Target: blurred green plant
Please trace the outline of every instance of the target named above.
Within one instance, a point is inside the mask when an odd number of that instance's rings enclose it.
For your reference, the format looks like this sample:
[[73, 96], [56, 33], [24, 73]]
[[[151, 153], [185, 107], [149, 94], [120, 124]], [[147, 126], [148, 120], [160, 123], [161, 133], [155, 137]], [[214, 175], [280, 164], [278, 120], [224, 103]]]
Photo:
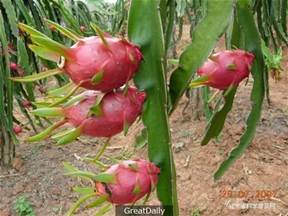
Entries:
[[35, 216], [34, 208], [32, 206], [30, 202], [25, 195], [18, 197], [15, 202], [14, 204], [14, 208], [15, 210], [19, 216]]
[[282, 50], [280, 47], [274, 55], [267, 46], [266, 46], [264, 41], [262, 39], [261, 45], [265, 61], [266, 66], [267, 66], [269, 71], [270, 71], [272, 77], [275, 81], [279, 81], [281, 78], [281, 71], [283, 71], [283, 69], [281, 66], [281, 65], [283, 58], [282, 54]]

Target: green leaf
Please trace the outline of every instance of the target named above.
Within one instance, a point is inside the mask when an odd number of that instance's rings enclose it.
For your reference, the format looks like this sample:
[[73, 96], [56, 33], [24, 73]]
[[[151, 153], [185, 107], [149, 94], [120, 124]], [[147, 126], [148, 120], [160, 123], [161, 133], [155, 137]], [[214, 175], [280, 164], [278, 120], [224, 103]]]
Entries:
[[17, 7], [21, 12], [21, 13], [24, 17], [26, 21], [26, 23], [28, 23], [30, 25], [35, 25], [34, 21], [31, 17], [29, 13], [29, 11], [27, 7], [25, 7], [25, 5], [23, 1], [24, 0], [15, 0], [15, 2], [17, 6]]
[[46, 35], [37, 30], [32, 27], [30, 27], [30, 26], [23, 23], [19, 23], [18, 26], [21, 30], [31, 35], [42, 37], [46, 37], [48, 38]]
[[84, 207], [87, 209], [90, 208], [94, 208], [97, 207], [102, 204], [106, 201], [107, 201], [107, 196], [102, 196], [100, 197], [91, 203]]
[[[17, 58], [18, 56], [17, 62], [19, 66], [20, 64], [23, 69], [25, 75], [29, 75], [33, 72], [30, 65], [29, 58], [26, 48], [25, 43], [19, 36], [17, 39]], [[34, 90], [34, 85], [31, 83], [27, 83], [29, 84], [24, 85], [28, 95], [27, 94], [27, 99], [30, 101], [35, 101]]]
[[143, 0], [132, 0], [129, 14], [128, 27], [128, 33], [130, 40], [141, 47], [141, 51], [144, 56], [145, 61], [143, 61], [134, 79], [136, 84], [139, 89], [144, 89], [147, 94], [147, 99], [144, 106], [142, 118], [144, 124], [147, 129], [148, 137], [148, 152], [150, 160], [160, 167], [161, 171], [159, 177], [159, 181], [157, 185], [157, 192], [159, 200], [165, 205], [172, 206], [172, 208], [166, 211], [164, 215], [178, 215], [178, 208], [176, 188], [176, 177], [174, 164], [171, 147], [171, 140], [168, 122], [167, 107], [167, 89], [165, 77], [165, 72], [163, 69], [163, 58], [165, 58], [165, 52], [162, 27], [159, 11], [159, 1]]
[[97, 34], [101, 39], [103, 43], [107, 48], [108, 46], [108, 44], [105, 38], [104, 32], [94, 23], [90, 23], [90, 24], [92, 28]]
[[106, 183], [115, 183], [116, 181], [115, 176], [113, 174], [105, 173], [99, 173], [101, 174], [97, 174], [94, 178], [94, 180], [99, 182]]
[[77, 171], [73, 171], [65, 173], [65, 175], [73, 176], [75, 177], [79, 177], [87, 180], [91, 179], [89, 180], [94, 180], [96, 176], [97, 175], [91, 172], [78, 170]]
[[60, 54], [59, 56], [59, 53], [51, 51], [51, 50], [46, 48], [35, 45], [29, 45], [29, 47], [35, 54], [44, 59], [52, 61], [57, 63], [57, 61], [58, 63], [61, 56]]
[[74, 86], [73, 82], [70, 82], [66, 84], [65, 85], [55, 89], [52, 89], [48, 91], [48, 95], [53, 96], [61, 96], [67, 94], [67, 92], [70, 92]]
[[1, 2], [3, 6], [5, 9], [5, 10], [12, 33], [17, 39], [18, 35], [17, 20], [18, 20], [16, 15], [14, 7], [11, 1], [12, 0], [1, 0]]
[[68, 92], [67, 93], [65, 96], [53, 103], [48, 106], [53, 107], [63, 103], [70, 99], [71, 96], [75, 93], [76, 93], [79, 88], [80, 88], [81, 84], [81, 83], [75, 86]]
[[223, 106], [220, 110], [215, 112], [212, 117], [206, 129], [206, 131], [203, 139], [202, 140], [201, 145], [206, 145], [212, 138], [216, 138], [220, 133], [222, 130], [223, 129], [226, 118], [231, 109], [233, 104], [234, 98], [237, 88], [238, 87], [234, 87], [229, 93], [225, 95], [225, 91], [223, 94], [226, 96], [224, 96], [225, 102]]
[[250, 7], [250, 0], [239, 0], [237, 3], [237, 16], [238, 22], [242, 31], [242, 39], [245, 45], [243, 48], [249, 51], [253, 52], [256, 57], [252, 68], [252, 72], [254, 80], [253, 88], [251, 94], [252, 108], [246, 123], [247, 125], [246, 129], [243, 135], [241, 136], [239, 145], [230, 152], [228, 159], [224, 161], [214, 175], [214, 179], [216, 180], [220, 178], [244, 152], [248, 147], [252, 140], [255, 134], [257, 125], [260, 119], [261, 115], [262, 106], [264, 97], [264, 74], [265, 69], [263, 56], [261, 48], [261, 41]]
[[71, 164], [67, 162], [63, 162], [63, 166], [66, 171], [71, 172], [78, 171], [78, 168], [75, 167]]
[[72, 216], [75, 211], [80, 207], [80, 205], [89, 199], [97, 195], [95, 194], [97, 193], [90, 193], [92, 194], [88, 194], [78, 199], [78, 200], [69, 210], [66, 214], [66, 216]]
[[63, 116], [63, 109], [59, 107], [54, 107], [52, 108], [48, 107], [44, 107], [46, 108], [42, 108], [36, 109], [30, 112], [32, 113], [32, 114], [43, 117], [56, 117]]
[[65, 130], [55, 134], [52, 136], [50, 137], [53, 139], [58, 140], [68, 134], [74, 130], [74, 128], [70, 129], [72, 128]]
[[65, 145], [70, 143], [78, 138], [81, 134], [81, 131], [82, 129], [80, 125], [79, 127], [75, 128], [67, 133], [58, 140], [57, 143], [59, 145]]
[[73, 188], [73, 192], [74, 191], [83, 195], [91, 194], [95, 192], [94, 190], [96, 190], [92, 187], [81, 187], [77, 186]]
[[[12, 132], [13, 122], [13, 82], [7, 78], [12, 75], [11, 74], [10, 67], [9, 69], [10, 59], [9, 61], [10, 56], [8, 52], [8, 42], [4, 27], [5, 27], [3, 18], [1, 10], [0, 11], [0, 42], [2, 47], [3, 55], [2, 61], [0, 61], [0, 78], [1, 76], [0, 83], [0, 115], [1, 119], [0, 124], [1, 129], [3, 127], [2, 131], [4, 136], [4, 144], [8, 145], [10, 149], [13, 146], [9, 146], [9, 145], [13, 145], [13, 143], [10, 138], [6, 137], [6, 139], [4, 134], [8, 135], [9, 134], [13, 137], [14, 137], [14, 133]], [[10, 162], [10, 157], [8, 162], [7, 160], [6, 162], [5, 158], [1, 161], [8, 165]], [[6, 144], [5, 142], [9, 143], [10, 144]]]
[[170, 94], [172, 106], [172, 110], [174, 110], [179, 100], [187, 88], [196, 71], [203, 63], [208, 57], [219, 39], [225, 31], [231, 20], [233, 9], [233, 0], [227, 0], [225, 1], [207, 1], [208, 9], [206, 17], [200, 22], [196, 28], [193, 33], [192, 39], [192, 43], [186, 47], [183, 53], [181, 54], [178, 68], [174, 70], [170, 79]]
[[63, 18], [63, 19], [68, 26], [72, 27], [76, 32], [81, 33], [80, 31], [80, 27], [77, 19], [74, 18], [74, 16], [69, 9], [71, 8], [64, 7], [66, 6], [62, 3], [58, 1], [58, 2], [54, 0], [52, 2], [54, 7], [55, 5], [60, 11]]
[[32, 82], [42, 79], [47, 78], [47, 77], [59, 74], [64, 73], [64, 71], [60, 69], [56, 68], [58, 69], [49, 70], [39, 73], [35, 73], [31, 75], [23, 77], [10, 77], [10, 79], [16, 82]]
[[36, 44], [41, 47], [45, 47], [44, 48], [63, 56], [66, 58], [69, 58], [68, 48], [69, 50], [69, 48], [49, 38], [40, 36], [31, 35], [31, 38], [32, 42]]
[[82, 37], [76, 33], [72, 30], [66, 27], [66, 28], [63, 27], [57, 23], [54, 22], [50, 20], [46, 20], [47, 23], [51, 26], [58, 30], [59, 32], [72, 40], [76, 42], [80, 40]]
[[96, 216], [102, 216], [111, 210], [113, 206], [109, 203], [109, 204], [106, 205], [98, 211], [95, 215]]
[[33, 142], [40, 141], [50, 136], [51, 133], [56, 129], [65, 123], [67, 121], [61, 121], [59, 122], [58, 122], [49, 127], [38, 134], [31, 137], [28, 137], [26, 140], [29, 142]]
[[146, 144], [147, 146], [147, 141], [148, 137], [147, 130], [148, 129], [144, 128], [139, 135], [137, 135], [135, 139], [135, 143], [134, 145], [135, 147], [141, 149], [139, 148], [143, 148]]

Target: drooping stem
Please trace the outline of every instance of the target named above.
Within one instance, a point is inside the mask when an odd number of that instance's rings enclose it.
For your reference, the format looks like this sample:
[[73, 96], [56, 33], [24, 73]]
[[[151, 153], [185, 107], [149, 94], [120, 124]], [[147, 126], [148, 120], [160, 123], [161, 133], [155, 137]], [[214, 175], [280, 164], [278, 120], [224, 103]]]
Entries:
[[105, 151], [107, 147], [110, 143], [111, 138], [108, 138], [105, 142], [104, 144], [97, 154], [93, 160], [93, 162], [98, 161], [101, 156], [102, 156]]

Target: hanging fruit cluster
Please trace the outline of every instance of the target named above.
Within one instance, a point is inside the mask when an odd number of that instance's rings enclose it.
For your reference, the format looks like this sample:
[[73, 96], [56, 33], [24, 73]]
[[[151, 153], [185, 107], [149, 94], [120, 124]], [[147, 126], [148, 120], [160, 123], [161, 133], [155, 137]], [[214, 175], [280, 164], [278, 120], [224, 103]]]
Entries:
[[[21, 31], [27, 33], [33, 44], [29, 45], [30, 49], [37, 55], [45, 59], [54, 61], [58, 63], [58, 68], [40, 73], [24, 77], [17, 77], [11, 78], [15, 81], [26, 82], [30, 82], [45, 78], [49, 76], [63, 73], [67, 74], [74, 84], [68, 84], [71, 86], [76, 85], [66, 95], [57, 99], [56, 97], [45, 98], [45, 103], [38, 103], [38, 109], [31, 111], [36, 115], [44, 117], [61, 117], [62, 119], [39, 134], [28, 138], [28, 141], [38, 141], [50, 137], [53, 131], [67, 123], [74, 128], [53, 135], [52, 138], [58, 139], [58, 144], [66, 144], [74, 140], [81, 135], [87, 135], [95, 137], [111, 137], [122, 131], [126, 132], [129, 127], [137, 118], [140, 115], [146, 95], [134, 87], [128, 87], [128, 82], [137, 71], [142, 59], [142, 55], [139, 48], [135, 45], [124, 39], [115, 38], [101, 31], [96, 25], [92, 24], [92, 26], [99, 35], [85, 38], [77, 35], [68, 29], [64, 28], [56, 23], [47, 20], [47, 23], [71, 39], [76, 42], [71, 48], [67, 47], [57, 42], [52, 40], [45, 35], [25, 24], [18, 24]], [[71, 97], [80, 87], [87, 89], [77, 96]], [[61, 88], [55, 91], [61, 94]], [[126, 84], [126, 88], [120, 89], [124, 84]]]
[[[76, 42], [71, 48], [67, 47], [51, 39], [26, 24], [18, 24], [21, 31], [27, 33], [33, 44], [29, 45], [30, 49], [37, 55], [45, 59], [57, 62], [58, 68], [24, 77], [13, 77], [12, 80], [20, 82], [31, 82], [54, 75], [64, 73], [69, 76], [72, 82], [60, 88], [48, 92], [48, 96], [41, 101], [36, 102], [37, 109], [31, 111], [34, 115], [44, 117], [56, 117], [61, 119], [38, 134], [28, 138], [29, 142], [39, 141], [50, 137], [57, 140], [57, 144], [66, 144], [76, 139], [81, 135], [109, 138], [123, 131], [126, 135], [129, 126], [140, 116], [146, 96], [145, 92], [139, 90], [135, 87], [129, 87], [128, 82], [137, 71], [142, 59], [142, 54], [137, 46], [124, 39], [115, 38], [101, 31], [96, 25], [92, 25], [98, 35], [86, 38], [82, 37], [67, 29], [51, 21], [46, 20], [49, 25]], [[95, 195], [112, 203], [120, 204], [133, 203], [151, 192], [158, 180], [159, 168], [146, 160], [137, 160], [133, 161], [125, 161], [110, 167], [103, 175], [110, 176], [110, 181], [94, 179], [97, 192]], [[67, 124], [73, 127], [54, 134], [55, 130]], [[72, 96], [83, 88], [79, 94]], [[103, 152], [106, 144], [102, 148]]]

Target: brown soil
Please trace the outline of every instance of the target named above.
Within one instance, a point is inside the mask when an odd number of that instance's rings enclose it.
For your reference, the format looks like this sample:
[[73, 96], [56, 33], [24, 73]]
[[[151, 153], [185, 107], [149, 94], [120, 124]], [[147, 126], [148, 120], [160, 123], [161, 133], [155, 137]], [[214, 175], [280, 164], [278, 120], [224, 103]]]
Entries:
[[[250, 107], [249, 95], [251, 90], [252, 79], [247, 85], [241, 85], [236, 97], [232, 112], [230, 113], [221, 136], [218, 142], [214, 141], [203, 147], [200, 143], [205, 127], [205, 121], [203, 117], [199, 120], [195, 120], [192, 108], [188, 107], [184, 116], [182, 112], [187, 101], [184, 97], [170, 120], [171, 124], [171, 131], [174, 147], [174, 154], [177, 170], [177, 180], [180, 211], [180, 216], [188, 216], [200, 209], [201, 216], [233, 216], [242, 215], [253, 216], [288, 215], [288, 209], [288, 94], [288, 77], [287, 72], [283, 72], [282, 80], [277, 83], [271, 80], [271, 98], [272, 102], [270, 106], [265, 102], [261, 120], [257, 129], [256, 135], [246, 152], [218, 182], [213, 182], [213, 174], [232, 149], [239, 143], [239, 139], [245, 128], [245, 121], [249, 113]], [[84, 157], [95, 154], [102, 140], [84, 138], [65, 147], [59, 147], [48, 141], [31, 145], [23, 142], [17, 147], [17, 159], [12, 170], [0, 170], [0, 216], [17, 215], [13, 209], [13, 204], [18, 197], [25, 194], [32, 204], [37, 216], [62, 216], [77, 198], [77, 194], [70, 190], [77, 185], [84, 183], [78, 179], [72, 178], [63, 175], [62, 161], [69, 161], [79, 168], [96, 171], [95, 167], [81, 161]], [[119, 156], [124, 152], [127, 157], [132, 153], [134, 158], [139, 157], [145, 158], [147, 153], [143, 154], [143, 149], [134, 151], [133, 145], [135, 136], [141, 129], [140, 122], [131, 128], [127, 137], [120, 135], [113, 138], [111, 146], [105, 154], [114, 157]], [[234, 204], [237, 200], [244, 203], [272, 203], [275, 208], [261, 209], [229, 209], [227, 203]], [[92, 215], [93, 211], [87, 211], [76, 214], [81, 216]], [[225, 197], [226, 191], [232, 191], [233, 198]], [[235, 199], [245, 193], [249, 195], [241, 199]], [[149, 203], [157, 203], [155, 196]], [[286, 55], [286, 64], [284, 68], [288, 68], [288, 59]], [[267, 198], [272, 192], [276, 195], [271, 198]], [[112, 210], [108, 215], [115, 215]], [[28, 134], [22, 134], [22, 138]]]

